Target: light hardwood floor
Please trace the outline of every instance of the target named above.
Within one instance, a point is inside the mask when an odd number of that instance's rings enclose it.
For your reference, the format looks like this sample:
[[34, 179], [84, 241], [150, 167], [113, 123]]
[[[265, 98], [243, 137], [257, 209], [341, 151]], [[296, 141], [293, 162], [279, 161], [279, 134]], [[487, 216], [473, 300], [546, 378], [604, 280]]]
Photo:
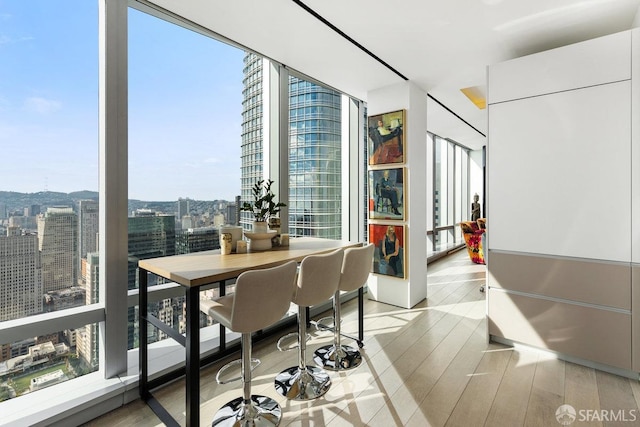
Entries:
[[[283, 411], [282, 426], [464, 426], [561, 426], [554, 413], [561, 404], [569, 404], [579, 411], [592, 410], [589, 422], [580, 421], [580, 411], [572, 426], [640, 426], [640, 384], [636, 381], [555, 359], [544, 352], [514, 348], [486, 341], [485, 300], [478, 287], [485, 282], [485, 267], [471, 264], [465, 252], [461, 251], [428, 266], [428, 299], [409, 310], [366, 300], [364, 362], [358, 369], [342, 373], [331, 373], [332, 387], [324, 397], [310, 402], [288, 401], [276, 392], [273, 385], [274, 376], [284, 368], [297, 365], [296, 351], [278, 353], [272, 339], [254, 345], [254, 355], [263, 362], [254, 372], [253, 392], [270, 396], [279, 402]], [[223, 362], [203, 369], [201, 379], [201, 425], [210, 425], [213, 414], [226, 402], [241, 395], [241, 383], [217, 385], [214, 378]], [[88, 423], [90, 427], [111, 426], [157, 426], [162, 424], [149, 408], [138, 400]], [[184, 426], [184, 381], [178, 381], [153, 393]], [[343, 310], [343, 331], [357, 331], [356, 304], [355, 300], [345, 304]], [[314, 332], [307, 346], [309, 361], [314, 349], [332, 340], [328, 332]], [[624, 416], [626, 421], [596, 421], [606, 416]]]

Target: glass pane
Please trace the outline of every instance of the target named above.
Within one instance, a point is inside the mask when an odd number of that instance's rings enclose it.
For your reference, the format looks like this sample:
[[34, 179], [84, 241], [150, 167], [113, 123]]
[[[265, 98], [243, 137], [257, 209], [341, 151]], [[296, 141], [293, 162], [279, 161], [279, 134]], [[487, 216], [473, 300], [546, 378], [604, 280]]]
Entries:
[[434, 211], [435, 215], [435, 222], [437, 228], [447, 224], [449, 203], [448, 180], [447, 142], [446, 140], [436, 136], [435, 139], [435, 164], [434, 201], [435, 207]]
[[98, 72], [97, 3], [23, 1], [1, 3], [2, 28], [0, 56], [0, 144], [4, 161], [0, 173], [0, 181], [5, 191], [0, 192], [0, 322], [77, 306], [93, 302], [95, 289], [87, 281], [92, 265], [87, 262], [88, 254], [97, 251], [98, 217]]
[[470, 209], [469, 186], [469, 151], [463, 148], [461, 151], [461, 204], [462, 208], [461, 217], [464, 221], [465, 220], [470, 217]]
[[98, 353], [98, 324], [90, 324], [81, 328], [27, 338], [13, 343], [0, 343], [0, 401], [6, 400], [37, 391], [50, 386], [75, 378], [97, 370], [99, 366]]
[[462, 153], [463, 151], [461, 147], [456, 145], [454, 157], [455, 157], [455, 172], [454, 176], [455, 188], [455, 200], [454, 213], [455, 211], [454, 223], [459, 223], [462, 219], [463, 208], [462, 204], [463, 196], [463, 183], [462, 160]]
[[[202, 35], [129, 8], [129, 130], [128, 289], [137, 288], [137, 260], [219, 248], [218, 226], [226, 224], [237, 224], [237, 199], [240, 195], [241, 179], [241, 156], [245, 155], [247, 147], [241, 145], [241, 136], [255, 132], [255, 118], [247, 118], [242, 107], [260, 105], [260, 92], [243, 90], [243, 69], [247, 78], [250, 64], [243, 63], [243, 51]], [[181, 332], [186, 328], [183, 321], [184, 297], [179, 296], [149, 303], [149, 312]], [[128, 348], [138, 345], [137, 307], [129, 307]], [[150, 331], [150, 342], [167, 337], [154, 329]], [[166, 282], [150, 275], [149, 286]]]
[[427, 231], [433, 231], [434, 221], [434, 201], [435, 201], [433, 173], [435, 165], [434, 164], [434, 135], [428, 132], [427, 137], [427, 198], [426, 196], [427, 204]]
[[447, 150], [447, 173], [446, 177], [447, 181], [447, 187], [448, 193], [447, 200], [448, 204], [447, 209], [447, 220], [446, 225], [454, 225], [455, 194], [455, 190], [454, 179], [455, 175], [454, 150], [455, 145], [447, 140], [446, 144]]

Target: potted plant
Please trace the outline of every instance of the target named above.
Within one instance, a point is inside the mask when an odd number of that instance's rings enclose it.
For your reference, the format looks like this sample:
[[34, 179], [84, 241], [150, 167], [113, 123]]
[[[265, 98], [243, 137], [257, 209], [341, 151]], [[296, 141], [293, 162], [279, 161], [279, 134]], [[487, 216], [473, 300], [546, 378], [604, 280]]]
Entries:
[[271, 189], [274, 180], [260, 180], [255, 183], [252, 189], [254, 199], [253, 203], [244, 202], [240, 209], [242, 211], [252, 212], [254, 219], [253, 232], [266, 232], [267, 228], [267, 222], [269, 218], [275, 216], [280, 212], [281, 208], [287, 205], [281, 202], [274, 202], [275, 195]]

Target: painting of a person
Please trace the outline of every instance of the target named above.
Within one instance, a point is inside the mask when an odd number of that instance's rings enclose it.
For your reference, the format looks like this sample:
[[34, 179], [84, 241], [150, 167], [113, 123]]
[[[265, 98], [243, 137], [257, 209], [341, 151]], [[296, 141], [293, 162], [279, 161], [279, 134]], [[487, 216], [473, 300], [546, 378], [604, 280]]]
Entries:
[[404, 161], [403, 151], [404, 143], [403, 122], [404, 124], [404, 110], [401, 110], [377, 115], [367, 116], [367, 130], [369, 154], [369, 164], [375, 165], [378, 164], [401, 163]]
[[387, 128], [384, 124], [382, 120], [378, 120], [377, 125], [377, 130], [381, 137], [382, 141], [383, 142], [387, 141], [399, 135], [400, 133], [400, 128], [391, 129], [391, 130]]
[[473, 195], [473, 201], [471, 205], [471, 220], [473, 221], [477, 221], [480, 217], [480, 210], [479, 197], [477, 193]]
[[382, 242], [381, 247], [382, 255], [388, 266], [392, 269], [393, 275], [397, 275], [400, 268], [399, 264], [400, 260], [399, 256], [400, 246], [399, 240], [395, 232], [395, 226], [391, 225], [388, 227]]
[[396, 189], [389, 178], [389, 170], [384, 170], [382, 178], [380, 182], [380, 193], [381, 197], [387, 198], [391, 201], [391, 205], [393, 214], [398, 215], [402, 215], [398, 210], [398, 194]]

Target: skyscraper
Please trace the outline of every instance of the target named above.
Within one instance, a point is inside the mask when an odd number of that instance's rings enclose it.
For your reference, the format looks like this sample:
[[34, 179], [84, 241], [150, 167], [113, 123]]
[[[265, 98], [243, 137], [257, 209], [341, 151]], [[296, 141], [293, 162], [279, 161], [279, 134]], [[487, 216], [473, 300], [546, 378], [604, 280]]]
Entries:
[[[262, 57], [248, 52], [244, 58], [242, 127], [241, 136], [241, 201], [252, 201], [252, 194], [251, 190], [255, 182], [263, 178], [262, 160], [263, 154], [263, 84]], [[250, 212], [240, 212], [241, 224], [247, 227], [253, 218]]]
[[199, 228], [188, 228], [190, 229], [176, 231], [175, 242], [176, 240], [176, 255], [180, 254], [184, 254], [216, 249], [220, 249], [219, 236], [219, 231], [217, 227], [203, 227]]
[[[138, 260], [159, 257], [175, 255], [175, 216], [159, 214], [150, 210], [139, 210], [134, 212], [134, 216], [128, 218], [128, 289], [138, 288], [137, 279], [137, 270]], [[149, 312], [159, 318], [167, 324], [173, 325], [173, 316], [174, 312], [171, 299], [163, 299], [163, 300], [149, 304]], [[128, 314], [129, 325], [128, 332], [128, 344], [130, 349], [137, 346], [137, 328], [138, 322], [137, 307], [130, 307]], [[149, 340], [154, 341], [166, 335], [154, 327], [149, 327]], [[156, 276], [150, 275], [149, 286], [157, 284]]]
[[[87, 367], [94, 368], [98, 368], [98, 329], [97, 324], [89, 324], [77, 330], [76, 331], [76, 350], [79, 357], [83, 360]], [[87, 305], [99, 302], [99, 256], [98, 252], [88, 252], [82, 262], [86, 265], [83, 269], [85, 275], [84, 279], [85, 287], [85, 302]]]
[[42, 280], [44, 292], [59, 290], [75, 286], [77, 282], [78, 265], [77, 261], [78, 253], [77, 225], [78, 217], [71, 207], [49, 207], [45, 213], [38, 216], [37, 221], [40, 255], [41, 253]]
[[188, 198], [182, 199], [184, 198], [179, 198], [177, 202], [177, 218], [180, 219], [185, 216], [189, 215], [190, 211], [190, 205], [189, 200]]
[[[99, 213], [99, 206], [97, 201], [93, 200], [81, 200], [78, 204], [78, 271], [81, 271], [82, 260], [86, 259], [87, 253], [98, 251]], [[82, 281], [82, 275], [78, 274], [78, 276]]]
[[[329, 238], [341, 238], [341, 186], [341, 94], [335, 91], [301, 79], [289, 76], [289, 83], [289, 233], [293, 236], [311, 236]], [[262, 58], [249, 52], [244, 57], [242, 146], [241, 155], [241, 194], [243, 202], [252, 200], [251, 189], [256, 181], [263, 178], [262, 164], [263, 156], [263, 101], [262, 92], [267, 85], [263, 84]], [[249, 214], [242, 212], [242, 223], [248, 224], [251, 218]]]
[[289, 77], [289, 84], [289, 233], [294, 236], [310, 236], [337, 239], [341, 238], [341, 176], [341, 94], [335, 91], [295, 77]]
[[172, 215], [158, 214], [154, 211], [146, 210], [139, 210], [134, 212], [134, 216], [128, 218], [128, 254], [129, 258], [128, 273], [128, 288], [131, 289], [137, 288], [137, 260], [167, 256], [175, 255], [175, 217]]
[[185, 229], [193, 227], [192, 220], [190, 213], [190, 200], [187, 198], [179, 198], [176, 204], [176, 220], [179, 228]]
[[43, 289], [41, 275], [40, 253], [38, 249], [38, 236], [34, 234], [22, 235], [17, 228], [9, 228], [6, 236], [0, 236], [0, 321], [16, 319], [40, 313], [43, 309]]

